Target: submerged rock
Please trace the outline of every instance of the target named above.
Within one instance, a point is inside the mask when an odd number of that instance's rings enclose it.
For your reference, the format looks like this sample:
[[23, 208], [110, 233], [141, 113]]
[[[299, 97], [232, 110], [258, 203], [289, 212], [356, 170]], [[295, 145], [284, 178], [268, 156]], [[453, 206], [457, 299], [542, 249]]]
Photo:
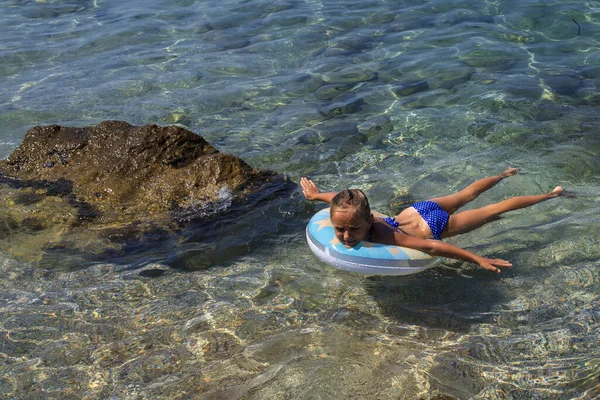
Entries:
[[471, 79], [473, 72], [472, 68], [465, 67], [461, 68], [457, 67], [444, 71], [429, 79], [428, 84], [429, 88], [434, 89], [451, 89], [455, 86], [466, 82]]
[[393, 124], [388, 116], [378, 116], [367, 120], [358, 126], [359, 131], [370, 137], [380, 134], [387, 134], [393, 132]]
[[320, 100], [331, 100], [343, 93], [349, 91], [353, 86], [350, 84], [330, 84], [322, 86], [315, 91], [315, 97]]
[[425, 91], [430, 89], [428, 82], [424, 80], [420, 81], [412, 82], [400, 84], [392, 87], [392, 92], [399, 96], [408, 96], [417, 93]]
[[319, 109], [319, 111], [324, 117], [328, 118], [332, 118], [340, 115], [351, 114], [359, 110], [362, 105], [364, 104], [364, 100], [351, 94], [347, 93], [337, 97], [335, 102], [327, 104]]
[[353, 66], [344, 68], [324, 74], [322, 78], [325, 82], [335, 84], [346, 84], [355, 85], [361, 83], [375, 80], [378, 76], [377, 72], [367, 68], [361, 68]]
[[[77, 128], [53, 125], [32, 128], [26, 135], [21, 145], [5, 160], [0, 162], [0, 248], [18, 256], [38, 254], [37, 259], [57, 254], [53, 259], [60, 260], [64, 254], [84, 249], [88, 253], [115, 256], [140, 247], [139, 243], [174, 243], [173, 233], [187, 229], [190, 224], [203, 227], [203, 238], [218, 238], [215, 216], [224, 213], [244, 210], [248, 203], [275, 199], [278, 192], [292, 187], [283, 177], [273, 172], [254, 169], [237, 156], [221, 153], [200, 136], [177, 126], [160, 127], [155, 125], [135, 126], [119, 121], [106, 121], [96, 126]], [[197, 221], [211, 220], [212, 230]], [[68, 234], [77, 230], [76, 237]]]

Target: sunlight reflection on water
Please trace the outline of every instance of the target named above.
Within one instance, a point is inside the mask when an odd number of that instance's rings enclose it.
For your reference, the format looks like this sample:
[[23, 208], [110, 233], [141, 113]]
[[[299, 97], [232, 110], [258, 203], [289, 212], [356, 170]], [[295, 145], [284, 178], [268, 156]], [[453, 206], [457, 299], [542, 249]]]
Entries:
[[[0, 21], [5, 51], [0, 56], [0, 124], [0, 158], [8, 155], [32, 125], [53, 123], [80, 126], [117, 118], [136, 124], [181, 124], [195, 131], [223, 151], [237, 154], [256, 167], [274, 169], [295, 181], [307, 174], [327, 190], [355, 186], [365, 189], [375, 210], [392, 212], [411, 201], [456, 191], [479, 177], [499, 173], [509, 164], [523, 170], [471, 204], [474, 208], [512, 196], [546, 192], [559, 184], [578, 194], [512, 213], [472, 234], [449, 241], [483, 255], [510, 259], [516, 267], [492, 277], [470, 265], [449, 260], [433, 271], [402, 278], [362, 277], [321, 264], [310, 254], [304, 240], [304, 225], [318, 207], [304, 204], [296, 190], [220, 227], [226, 234], [215, 243], [204, 238], [200, 228], [173, 235], [126, 254], [83, 264], [79, 254], [59, 254], [42, 266], [0, 256], [1, 395], [8, 398], [313, 398], [391, 398], [580, 399], [598, 397], [598, 210], [599, 144], [597, 132], [598, 28], [591, 3], [481, 2], [262, 1], [244, 2], [151, 1], [141, 4], [109, 1], [80, 2], [7, 2]], [[21, 237], [42, 248], [52, 233], [8, 237], [3, 218], [0, 233], [4, 248], [15, 249]], [[94, 250], [106, 245], [83, 233], [74, 239]], [[220, 258], [207, 257], [207, 249], [219, 249]], [[582, 25], [579, 38], [571, 17]]]

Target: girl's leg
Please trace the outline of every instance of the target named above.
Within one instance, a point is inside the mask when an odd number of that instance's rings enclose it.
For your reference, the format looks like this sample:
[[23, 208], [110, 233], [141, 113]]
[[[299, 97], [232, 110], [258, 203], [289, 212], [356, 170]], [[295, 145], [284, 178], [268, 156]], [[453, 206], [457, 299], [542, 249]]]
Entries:
[[564, 191], [563, 187], [557, 186], [552, 192], [540, 195], [528, 196], [521, 196], [515, 197], [477, 209], [461, 212], [455, 215], [451, 215], [446, 228], [441, 238], [446, 238], [471, 231], [495, 219], [500, 215], [506, 212], [530, 206], [546, 200], [560, 196]]
[[506, 171], [499, 175], [485, 178], [478, 180], [459, 192], [451, 195], [434, 198], [429, 200], [438, 204], [442, 209], [450, 214], [455, 213], [460, 208], [469, 202], [477, 198], [480, 194], [494, 186], [504, 178], [515, 175], [519, 172], [518, 168], [509, 167]]

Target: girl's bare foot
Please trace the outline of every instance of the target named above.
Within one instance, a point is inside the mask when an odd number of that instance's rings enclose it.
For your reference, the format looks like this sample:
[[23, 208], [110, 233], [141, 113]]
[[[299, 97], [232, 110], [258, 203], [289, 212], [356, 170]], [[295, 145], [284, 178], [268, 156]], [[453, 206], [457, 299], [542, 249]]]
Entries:
[[558, 186], [554, 188], [550, 194], [553, 196], [551, 197], [557, 197], [561, 195], [565, 192], [563, 188], [560, 186]]
[[301, 184], [303, 194], [307, 200], [314, 200], [317, 194], [320, 193], [319, 189], [313, 181], [306, 177], [302, 177], [300, 181], [300, 186]]
[[520, 168], [516, 168], [510, 167], [501, 174], [500, 173], [500, 177], [504, 178], [516, 175], [520, 170]]

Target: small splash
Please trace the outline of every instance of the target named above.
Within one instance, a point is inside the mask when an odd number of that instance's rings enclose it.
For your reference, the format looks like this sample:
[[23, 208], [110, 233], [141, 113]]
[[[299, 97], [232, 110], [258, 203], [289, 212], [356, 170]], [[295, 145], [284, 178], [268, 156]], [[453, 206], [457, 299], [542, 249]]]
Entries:
[[179, 214], [177, 218], [179, 221], [188, 222], [196, 219], [205, 218], [228, 209], [231, 207], [233, 200], [233, 194], [227, 185], [219, 189], [217, 200], [215, 201], [210, 201], [202, 200], [195, 203], [188, 207]]

